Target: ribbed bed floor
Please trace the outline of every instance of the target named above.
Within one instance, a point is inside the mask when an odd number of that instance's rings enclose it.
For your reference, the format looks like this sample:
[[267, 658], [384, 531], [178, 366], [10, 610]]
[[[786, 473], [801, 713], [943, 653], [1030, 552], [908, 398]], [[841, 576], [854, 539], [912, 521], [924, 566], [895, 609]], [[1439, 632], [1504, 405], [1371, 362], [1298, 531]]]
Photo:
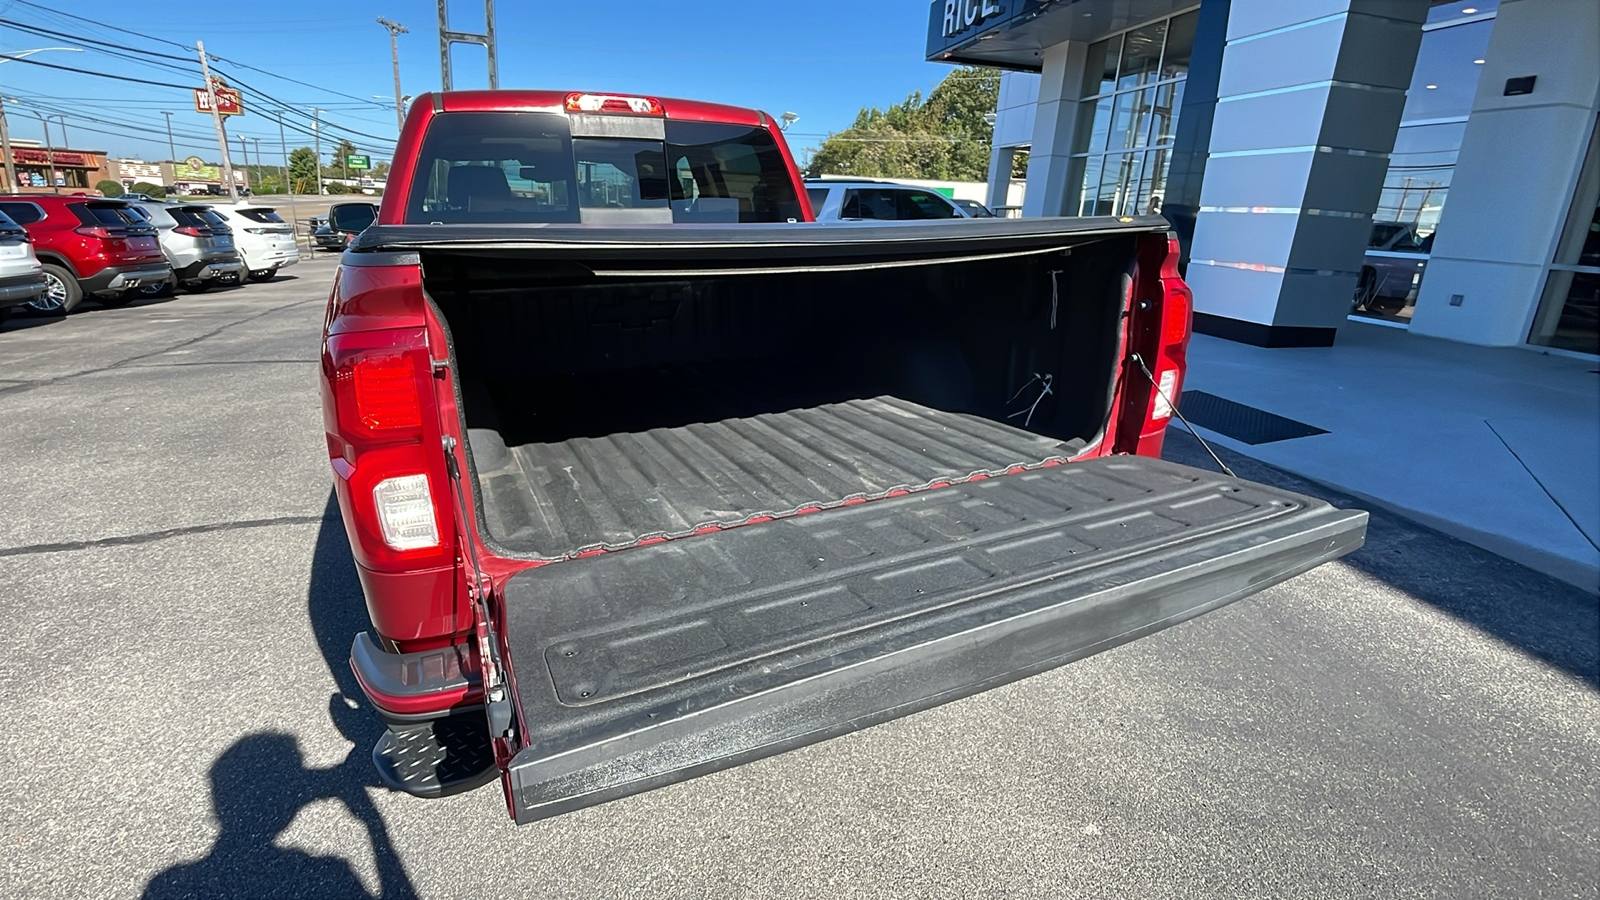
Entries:
[[469, 433], [489, 536], [506, 551], [537, 559], [563, 559], [594, 549], [618, 549], [654, 538], [686, 536], [704, 528], [724, 527], [911, 490], [1067, 460], [1080, 446], [965, 414], [946, 412], [886, 396], [743, 418], [507, 448], [497, 432], [473, 428]]

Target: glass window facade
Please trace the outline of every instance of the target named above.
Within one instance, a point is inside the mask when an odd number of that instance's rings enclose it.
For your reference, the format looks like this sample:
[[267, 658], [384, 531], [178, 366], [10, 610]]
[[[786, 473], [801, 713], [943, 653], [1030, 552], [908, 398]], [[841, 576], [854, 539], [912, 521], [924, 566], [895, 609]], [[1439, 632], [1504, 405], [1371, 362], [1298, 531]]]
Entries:
[[1075, 205], [1068, 205], [1080, 215], [1139, 215], [1160, 212], [1199, 10], [1195, 10], [1144, 25], [1089, 46], [1070, 180], [1078, 189]]
[[1546, 278], [1545, 289], [1529, 335], [1529, 343], [1590, 354], [1600, 354], [1600, 129], [1591, 141], [1564, 229]]
[[1423, 35], [1383, 188], [1373, 219], [1373, 227], [1352, 305], [1353, 315], [1408, 324], [1416, 302], [1474, 98], [1493, 23], [1493, 3], [1483, 3], [1466, 14], [1460, 4], [1432, 9]]

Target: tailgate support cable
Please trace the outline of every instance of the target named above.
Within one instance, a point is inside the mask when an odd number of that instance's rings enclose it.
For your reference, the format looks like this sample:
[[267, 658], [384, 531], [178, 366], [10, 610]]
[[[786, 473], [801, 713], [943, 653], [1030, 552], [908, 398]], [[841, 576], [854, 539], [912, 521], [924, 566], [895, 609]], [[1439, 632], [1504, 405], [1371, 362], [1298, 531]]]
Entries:
[[1222, 471], [1231, 477], [1238, 477], [1220, 458], [1205, 439], [1199, 435], [1182, 414], [1174, 398], [1167, 396], [1158, 383], [1140, 354], [1136, 351], [1130, 355], [1154, 389], [1167, 404], [1175, 416], [1207, 452]]
[[442, 438], [446, 462], [467, 551], [462, 557], [469, 567], [469, 598], [474, 604], [475, 631], [489, 725], [490, 736], [496, 739], [509, 738], [512, 721], [511, 707], [504, 682], [497, 637], [490, 614], [490, 589], [480, 563], [464, 496], [459, 465], [455, 455], [457, 443], [454, 437], [447, 435]]

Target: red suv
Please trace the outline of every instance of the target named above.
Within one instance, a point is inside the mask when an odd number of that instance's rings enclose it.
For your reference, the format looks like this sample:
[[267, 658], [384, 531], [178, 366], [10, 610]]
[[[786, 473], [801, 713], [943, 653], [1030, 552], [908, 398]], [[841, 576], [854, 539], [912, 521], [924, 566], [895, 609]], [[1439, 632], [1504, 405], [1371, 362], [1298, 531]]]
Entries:
[[72, 195], [0, 195], [0, 209], [28, 230], [46, 278], [46, 293], [30, 306], [48, 314], [62, 315], [72, 312], [88, 295], [106, 305], [115, 306], [132, 301], [141, 286], [169, 281], [173, 273], [160, 248], [155, 227], [138, 211], [124, 201]]

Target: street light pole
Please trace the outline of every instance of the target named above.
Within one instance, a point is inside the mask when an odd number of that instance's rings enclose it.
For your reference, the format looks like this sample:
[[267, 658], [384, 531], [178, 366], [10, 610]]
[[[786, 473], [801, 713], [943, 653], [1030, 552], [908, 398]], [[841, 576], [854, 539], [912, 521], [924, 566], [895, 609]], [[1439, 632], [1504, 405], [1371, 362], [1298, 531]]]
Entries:
[[167, 132], [169, 141], [169, 161], [176, 161], [175, 145], [173, 139], [171, 120], [173, 113], [166, 111], [161, 113], [166, 117]]
[[388, 29], [391, 37], [391, 48], [393, 67], [395, 95], [395, 103], [397, 119], [397, 129], [403, 128], [402, 100], [400, 76], [400, 71], [398, 63], [397, 37], [398, 33], [408, 33], [408, 29], [403, 25], [388, 20], [382, 17], [377, 17], [377, 23]]
[[320, 108], [311, 108], [315, 118], [313, 125], [316, 161], [317, 191], [318, 196], [323, 195], [323, 187], [322, 166], [320, 154]]
[[38, 114], [43, 127], [46, 157], [47, 180], [52, 190], [52, 193], [59, 194], [60, 190], [56, 184], [52, 144], [49, 134], [48, 121], [44, 115]]
[[277, 116], [280, 129], [280, 144], [284, 162], [283, 174], [291, 212], [291, 233], [294, 238], [298, 249], [298, 226], [299, 222], [295, 206], [295, 194], [293, 185], [290, 180], [289, 155], [286, 142], [282, 113], [278, 112]]

